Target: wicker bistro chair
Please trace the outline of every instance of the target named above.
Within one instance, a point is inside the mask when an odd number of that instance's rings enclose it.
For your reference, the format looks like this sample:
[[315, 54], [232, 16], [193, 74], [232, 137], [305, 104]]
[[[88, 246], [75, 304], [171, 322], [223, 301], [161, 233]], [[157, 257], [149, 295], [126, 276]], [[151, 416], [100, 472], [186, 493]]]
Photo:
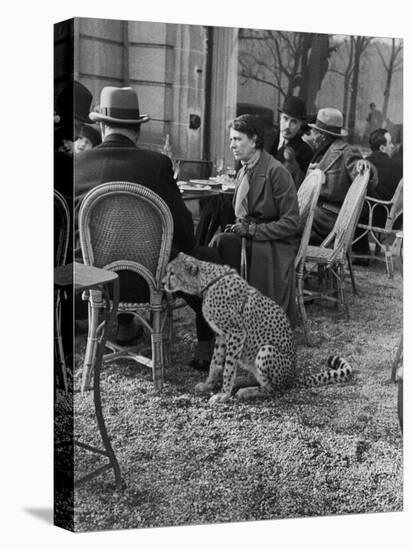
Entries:
[[[91, 190], [82, 201], [79, 214], [80, 239], [84, 263], [116, 271], [129, 270], [143, 277], [148, 286], [150, 297], [149, 303], [119, 303], [118, 313], [130, 313], [137, 317], [151, 335], [152, 359], [135, 354], [129, 349], [108, 341], [107, 347], [112, 351], [103, 358], [106, 363], [119, 358], [130, 358], [152, 369], [154, 385], [157, 390], [162, 389], [164, 364], [170, 362], [169, 347], [171, 336], [172, 313], [170, 300], [163, 291], [161, 281], [169, 260], [173, 233], [173, 220], [169, 209], [165, 202], [151, 190], [138, 184], [117, 181], [105, 183]], [[103, 325], [98, 325], [98, 314], [103, 305], [101, 293], [97, 291], [91, 291], [89, 295], [89, 329], [83, 369], [82, 392], [88, 387], [96, 353], [97, 336]]]
[[313, 221], [314, 213], [321, 190], [321, 186], [325, 180], [325, 174], [319, 169], [315, 169], [306, 177], [300, 186], [297, 193], [299, 209], [301, 238], [299, 248], [295, 260], [296, 282], [296, 292], [299, 311], [302, 319], [305, 338], [308, 345], [310, 343], [309, 338], [307, 322], [307, 317], [304, 302], [304, 278], [305, 262], [311, 231]]
[[[61, 193], [54, 189], [54, 267], [63, 266], [66, 262], [70, 236], [70, 213], [68, 205], [65, 199]], [[57, 367], [57, 373], [63, 384], [65, 390], [67, 390], [67, 375], [66, 362], [64, 353], [61, 329], [61, 289], [54, 289], [54, 355]]]
[[[353, 244], [358, 241], [366, 235], [372, 240], [375, 246], [375, 252], [372, 258], [385, 262], [387, 271], [389, 278], [393, 278], [394, 269], [392, 243], [395, 239], [397, 233], [400, 229], [394, 228], [395, 223], [403, 213], [403, 179], [401, 179], [391, 200], [387, 201], [380, 200], [369, 196], [365, 196], [365, 203], [367, 204], [369, 213], [368, 221], [365, 225], [360, 223], [356, 226], [363, 231], [353, 240]], [[384, 215], [385, 219], [384, 227], [380, 227], [375, 224], [375, 213]], [[367, 258], [372, 259], [371, 255], [352, 254], [354, 258]], [[384, 257], [377, 254], [380, 249], [384, 253]]]
[[[344, 268], [349, 255], [355, 229], [361, 210], [365, 196], [370, 173], [367, 169], [363, 174], [359, 174], [352, 183], [347, 193], [338, 215], [333, 229], [320, 246], [307, 246], [305, 257], [302, 261], [306, 263], [303, 277], [305, 281], [318, 270], [318, 291], [306, 290], [306, 294], [301, 298], [305, 301], [316, 299], [323, 299], [335, 302], [339, 307], [340, 303], [344, 307], [347, 318], [349, 317], [348, 305], [345, 296], [344, 290], [345, 272]], [[354, 279], [350, 260], [348, 264], [354, 290]]]

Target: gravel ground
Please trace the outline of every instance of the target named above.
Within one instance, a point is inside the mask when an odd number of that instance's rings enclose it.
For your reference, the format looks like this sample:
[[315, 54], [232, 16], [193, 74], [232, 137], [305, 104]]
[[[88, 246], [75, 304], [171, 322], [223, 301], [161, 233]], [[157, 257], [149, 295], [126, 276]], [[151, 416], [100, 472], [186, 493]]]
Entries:
[[[345, 321], [332, 306], [309, 305], [308, 310], [310, 331], [316, 346], [305, 346], [301, 325], [296, 330], [299, 369], [310, 372], [322, 371], [330, 354], [341, 354], [353, 365], [356, 374], [349, 383], [309, 389], [293, 389], [281, 396], [244, 403], [233, 400], [215, 407], [208, 406], [208, 397], [196, 395], [193, 386], [206, 376], [186, 367], [194, 345], [194, 318], [188, 307], [176, 312], [173, 366], [166, 372], [164, 390], [159, 394], [153, 390], [150, 371], [130, 361], [122, 361], [106, 366], [102, 373], [102, 393], [105, 418], [126, 486], [120, 495], [115, 491], [112, 471], [108, 471], [75, 491], [75, 530], [82, 531], [186, 525], [295, 517], [399, 511], [403, 509], [403, 448], [396, 410], [397, 386], [389, 381], [391, 365], [401, 335], [402, 319], [402, 279], [398, 271], [390, 281], [380, 266], [355, 269], [360, 296], [353, 296], [348, 285], [350, 320]], [[83, 396], [74, 391], [75, 437], [99, 445], [91, 392]], [[75, 450], [76, 475], [84, 474], [101, 460], [86, 452]], [[77, 340], [78, 366], [75, 372], [75, 389], [79, 386], [84, 339]]]

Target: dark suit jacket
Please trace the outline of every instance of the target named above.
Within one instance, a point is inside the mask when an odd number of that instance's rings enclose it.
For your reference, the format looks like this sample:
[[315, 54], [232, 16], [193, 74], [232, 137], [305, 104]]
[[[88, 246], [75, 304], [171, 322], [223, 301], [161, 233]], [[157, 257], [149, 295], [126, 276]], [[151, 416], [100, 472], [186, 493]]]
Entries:
[[[172, 247], [172, 256], [176, 255], [178, 251], [189, 252], [194, 248], [195, 243], [192, 216], [184, 203], [173, 175], [172, 164], [169, 158], [159, 153], [136, 147], [134, 143], [124, 136], [116, 134], [111, 134], [105, 138], [104, 142], [95, 148], [76, 155], [74, 168], [75, 180], [74, 184], [75, 206], [75, 255], [78, 261], [82, 261], [78, 232], [78, 214], [82, 200], [89, 190], [103, 183], [111, 181], [123, 181], [137, 183], [154, 191], [165, 201], [171, 212], [174, 224], [174, 231]], [[125, 287], [136, 288], [129, 279], [126, 284], [121, 282], [121, 299], [131, 301], [144, 297], [132, 295], [127, 289], [127, 297], [125, 293]]]
[[[301, 181], [300, 180], [297, 186], [297, 179], [294, 174], [292, 174], [297, 187], [301, 182], [307, 171], [310, 162], [313, 155], [313, 152], [309, 145], [301, 139], [300, 135], [297, 134], [293, 139], [288, 142], [288, 144], [295, 152], [297, 162], [301, 171]], [[289, 169], [284, 158], [284, 146], [277, 150], [279, 142], [280, 136], [279, 130], [266, 135], [264, 139], [264, 146], [267, 151]]]
[[111, 181], [125, 181], [139, 184], [149, 188], [158, 194], [170, 208], [174, 223], [174, 230], [173, 245], [178, 251], [189, 252], [194, 246], [194, 237], [192, 216], [184, 204], [178, 187], [173, 177], [172, 165], [169, 158], [159, 153], [138, 148], [126, 137], [112, 133], [98, 147], [75, 156], [75, 206], [77, 214], [81, 202], [87, 192], [99, 184]]
[[378, 175], [378, 184], [374, 191], [371, 195], [382, 200], [391, 200], [398, 184], [403, 175], [402, 165], [381, 151], [374, 151], [367, 159], [376, 167]]

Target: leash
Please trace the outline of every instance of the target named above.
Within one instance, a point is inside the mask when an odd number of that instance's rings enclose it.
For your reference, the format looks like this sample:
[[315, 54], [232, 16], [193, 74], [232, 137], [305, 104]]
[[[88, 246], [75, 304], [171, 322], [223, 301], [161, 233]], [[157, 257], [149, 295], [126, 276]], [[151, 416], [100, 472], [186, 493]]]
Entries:
[[246, 242], [246, 238], [242, 236], [241, 241], [241, 260], [240, 271], [240, 275], [243, 279], [247, 281], [247, 275], [248, 277], [247, 270], [247, 263]]

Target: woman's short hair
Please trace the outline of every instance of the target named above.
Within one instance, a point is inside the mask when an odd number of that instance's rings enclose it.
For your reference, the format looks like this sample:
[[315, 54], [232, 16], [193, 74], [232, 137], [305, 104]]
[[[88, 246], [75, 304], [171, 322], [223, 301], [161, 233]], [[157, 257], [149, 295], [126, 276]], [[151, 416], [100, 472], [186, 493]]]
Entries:
[[260, 119], [257, 115], [248, 114], [244, 114], [239, 116], [230, 122], [229, 127], [237, 131], [245, 134], [251, 139], [255, 139], [256, 149], [262, 149], [264, 144], [262, 123]]

